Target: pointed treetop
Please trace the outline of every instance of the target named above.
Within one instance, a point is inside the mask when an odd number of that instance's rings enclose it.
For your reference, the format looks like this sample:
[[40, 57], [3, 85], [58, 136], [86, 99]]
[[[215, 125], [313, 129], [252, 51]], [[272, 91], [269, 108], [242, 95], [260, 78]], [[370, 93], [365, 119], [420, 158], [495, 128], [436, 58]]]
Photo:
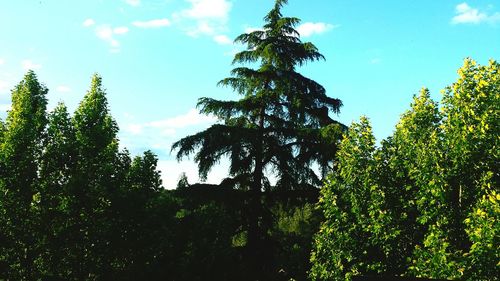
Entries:
[[[12, 105], [7, 117], [7, 126], [9, 127], [16, 123], [23, 124], [36, 130], [42, 130], [45, 123], [45, 113], [47, 104], [47, 100], [46, 96], [49, 90], [44, 85], [39, 82], [35, 73], [31, 70], [29, 70], [21, 81], [16, 85], [12, 91]], [[32, 118], [32, 121], [25, 119], [28, 117]], [[32, 124], [28, 125], [24, 122], [32, 122]]]
[[320, 60], [324, 60], [324, 58], [313, 44], [309, 42], [303, 43], [300, 39], [300, 35], [295, 28], [300, 22], [300, 19], [295, 17], [284, 17], [281, 12], [281, 7], [289, 2], [285, 0], [277, 0], [274, 7], [264, 18], [265, 22], [263, 28], [249, 33], [242, 34], [235, 39], [235, 42], [247, 45], [247, 50], [237, 53], [233, 60], [233, 64], [240, 63], [252, 63], [260, 61], [262, 65], [271, 68], [279, 68], [282, 70], [292, 70], [297, 66], [301, 66], [309, 62]]
[[98, 73], [94, 73], [92, 76], [91, 81], [91, 88], [97, 87], [101, 87], [102, 85], [102, 78]]
[[74, 118], [75, 127], [77, 131], [77, 138], [82, 142], [89, 146], [89, 148], [101, 149], [116, 141], [116, 136], [118, 132], [118, 127], [115, 120], [111, 116], [108, 107], [108, 103], [105, 90], [102, 86], [102, 79], [98, 74], [94, 74], [92, 78], [90, 89], [88, 91], [75, 113]]
[[50, 133], [54, 131], [58, 131], [66, 129], [69, 127], [72, 127], [68, 110], [66, 106], [63, 102], [59, 102], [55, 108], [51, 111], [48, 117], [49, 121], [49, 125], [47, 129]]
[[97, 73], [92, 76], [90, 88], [87, 92], [84, 98], [81, 102], [74, 116], [83, 114], [85, 109], [87, 111], [86, 115], [92, 113], [93, 115], [98, 114], [108, 115], [108, 106], [105, 89], [103, 89], [102, 84], [102, 79]]
[[52, 111], [53, 113], [66, 112], [67, 114], [68, 110], [67, 112], [67, 107], [64, 102], [60, 101]]

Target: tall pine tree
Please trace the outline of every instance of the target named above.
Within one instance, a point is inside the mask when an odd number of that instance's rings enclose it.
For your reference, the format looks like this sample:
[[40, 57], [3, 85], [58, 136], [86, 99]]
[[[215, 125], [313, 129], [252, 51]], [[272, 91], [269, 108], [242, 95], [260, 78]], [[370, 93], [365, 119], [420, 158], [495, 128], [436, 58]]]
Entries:
[[[246, 45], [247, 49], [235, 55], [233, 63], [244, 65], [231, 70], [231, 76], [220, 81], [218, 85], [230, 87], [242, 97], [237, 101], [221, 101], [206, 97], [199, 100], [198, 106], [203, 114], [216, 116], [220, 122], [203, 131], [175, 142], [172, 149], [177, 150], [177, 158], [181, 159], [194, 153], [201, 178], [206, 178], [211, 168], [224, 157], [230, 158], [229, 176], [221, 184], [249, 191], [248, 212], [248, 241], [246, 246], [249, 254], [251, 270], [257, 275], [249, 278], [256, 280], [270, 278], [258, 273], [274, 271], [267, 230], [269, 226], [269, 212], [265, 210], [261, 200], [261, 191], [310, 189], [320, 186], [321, 178], [332, 168], [335, 152], [345, 126], [330, 117], [329, 113], [338, 113], [342, 104], [340, 100], [328, 97], [324, 88], [316, 82], [300, 74], [297, 69], [309, 62], [325, 59], [312, 43], [301, 41], [300, 36], [294, 27], [301, 21], [297, 18], [282, 16], [281, 9], [288, 0], [276, 0], [274, 7], [264, 18], [265, 23], [262, 29], [238, 36], [234, 42]], [[265, 171], [271, 171], [277, 182], [273, 188]], [[318, 164], [321, 174], [317, 174], [314, 169], [314, 164]], [[248, 67], [244, 64], [258, 65], [257, 69]]]
[[325, 173], [332, 163], [339, 138], [344, 126], [330, 118], [329, 112], [338, 113], [342, 104], [340, 100], [328, 97], [325, 90], [321, 85], [297, 72], [297, 68], [308, 62], [325, 59], [311, 42], [303, 43], [294, 27], [301, 21], [296, 18], [282, 16], [281, 9], [287, 0], [277, 0], [274, 7], [264, 18], [265, 22], [263, 29], [238, 36], [234, 42], [246, 45], [247, 49], [235, 55], [233, 64], [258, 63], [259, 67], [255, 69], [245, 66], [233, 68], [231, 77], [221, 80], [218, 85], [230, 87], [243, 97], [236, 101], [221, 101], [206, 97], [200, 99], [198, 105], [202, 113], [214, 115], [221, 121], [206, 130], [180, 140], [173, 145], [174, 150], [178, 149], [177, 156], [180, 159], [196, 152], [195, 160], [198, 164], [201, 177], [205, 178], [210, 170], [224, 156], [229, 157], [231, 182], [243, 189], [250, 187], [255, 190], [270, 189], [269, 181], [264, 174], [265, 169], [276, 172], [277, 188], [291, 190], [318, 186], [321, 178], [314, 172], [312, 164], [316, 162]]

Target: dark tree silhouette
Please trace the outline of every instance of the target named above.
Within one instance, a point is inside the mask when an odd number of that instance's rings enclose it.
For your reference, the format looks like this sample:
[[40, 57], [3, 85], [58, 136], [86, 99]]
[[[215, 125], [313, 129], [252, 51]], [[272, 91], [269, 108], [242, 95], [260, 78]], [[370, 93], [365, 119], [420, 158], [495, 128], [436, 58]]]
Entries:
[[259, 68], [241, 67], [233, 68], [231, 77], [221, 80], [218, 85], [230, 87], [243, 97], [236, 101], [221, 101], [206, 97], [199, 100], [198, 105], [202, 113], [215, 115], [221, 121], [206, 130], [180, 140], [173, 145], [172, 150], [178, 150], [176, 158], [180, 159], [196, 152], [194, 160], [198, 163], [200, 176], [205, 179], [211, 168], [225, 156], [230, 158], [230, 178], [225, 180], [242, 189], [267, 190], [272, 189], [264, 172], [268, 168], [278, 180], [275, 188], [292, 190], [319, 186], [321, 178], [312, 169], [312, 163], [318, 163], [323, 175], [331, 168], [338, 141], [345, 126], [330, 118], [329, 112], [338, 113], [342, 104], [340, 100], [328, 97], [321, 85], [297, 72], [297, 68], [308, 62], [325, 59], [312, 43], [301, 41], [298, 32], [293, 28], [301, 21], [296, 18], [282, 16], [281, 9], [287, 0], [277, 0], [274, 7], [264, 18], [265, 24], [262, 29], [238, 36], [235, 41], [246, 45], [247, 49], [235, 55], [233, 64], [260, 63]]
[[[181, 159], [194, 153], [201, 178], [206, 178], [211, 168], [225, 156], [230, 159], [229, 177], [223, 180], [221, 185], [249, 191], [248, 209], [249, 209], [247, 249], [251, 260], [252, 272], [270, 272], [272, 265], [266, 231], [270, 225], [269, 214], [262, 205], [262, 191], [283, 190], [301, 190], [319, 187], [322, 178], [332, 167], [337, 145], [345, 127], [330, 117], [329, 112], [338, 113], [342, 104], [340, 100], [328, 97], [324, 88], [316, 82], [300, 74], [297, 69], [309, 62], [325, 59], [315, 46], [310, 42], [303, 43], [295, 27], [300, 21], [298, 18], [284, 17], [280, 10], [287, 0], [277, 0], [273, 8], [264, 18], [265, 23], [262, 29], [238, 36], [234, 42], [245, 44], [247, 49], [235, 55], [233, 64], [241, 64], [260, 65], [256, 69], [244, 66], [234, 68], [231, 72], [231, 76], [220, 81], [219, 85], [229, 87], [242, 96], [238, 101], [221, 101], [206, 97], [199, 100], [198, 105], [202, 113], [216, 116], [220, 122], [203, 131], [184, 138], [173, 144], [172, 150], [177, 150], [177, 158]], [[277, 182], [273, 187], [264, 171], [271, 171]], [[313, 169], [315, 162], [320, 167], [320, 176]], [[260, 276], [252, 276], [256, 280], [266, 277]]]

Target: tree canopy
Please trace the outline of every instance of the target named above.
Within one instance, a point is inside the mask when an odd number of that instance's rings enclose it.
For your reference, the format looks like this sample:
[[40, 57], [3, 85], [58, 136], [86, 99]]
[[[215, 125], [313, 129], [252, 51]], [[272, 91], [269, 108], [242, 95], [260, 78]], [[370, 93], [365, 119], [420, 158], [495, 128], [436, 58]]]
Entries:
[[230, 165], [227, 177], [217, 184], [193, 183], [183, 174], [174, 190], [163, 187], [157, 156], [150, 150], [134, 156], [120, 146], [118, 124], [112, 116], [102, 78], [97, 74], [92, 75], [89, 88], [73, 113], [62, 102], [48, 111], [48, 90], [33, 71], [28, 71], [11, 92], [12, 106], [5, 121], [0, 120], [0, 280], [42, 281], [159, 280], [355, 280], [361, 276], [410, 277], [456, 280], [500, 280], [500, 193], [499, 188], [500, 64], [492, 59], [486, 66], [467, 58], [459, 70], [457, 81], [444, 89], [442, 101], [436, 102], [425, 87], [414, 97], [409, 110], [403, 113], [391, 136], [377, 143], [367, 116], [347, 127], [332, 119], [342, 106], [341, 101], [327, 96], [325, 87], [299, 73], [306, 64], [325, 59], [312, 43], [302, 41], [296, 28], [301, 20], [281, 15], [287, 0], [275, 0], [261, 29], [238, 36], [235, 41], [247, 48], [234, 56], [235, 69], [218, 85], [231, 88], [240, 99], [223, 101], [208, 97], [200, 98], [198, 104], [201, 113], [216, 116], [219, 122], [200, 133], [180, 139], [172, 147], [178, 159], [194, 155], [202, 180], [220, 160], [228, 158]]
[[[325, 59], [311, 42], [302, 42], [295, 26], [301, 21], [297, 18], [284, 17], [280, 10], [287, 0], [277, 0], [273, 8], [264, 18], [265, 23], [262, 29], [239, 35], [235, 41], [246, 46], [246, 50], [240, 52], [235, 55], [233, 63], [243, 65], [232, 69], [231, 76], [220, 81], [219, 85], [231, 88], [242, 97], [235, 101], [222, 101], [207, 97], [199, 99], [198, 106], [202, 114], [211, 114], [218, 118], [219, 122], [202, 132], [183, 138], [175, 143], [171, 149], [176, 150], [178, 159], [195, 154], [194, 160], [198, 163], [200, 178], [206, 178], [209, 170], [225, 156], [230, 160], [229, 177], [224, 181], [242, 189], [271, 190], [270, 181], [265, 175], [266, 170], [271, 171], [277, 182], [275, 189], [293, 190], [320, 186], [321, 176], [316, 175], [312, 164], [317, 163], [323, 175], [331, 170], [335, 152], [344, 126], [331, 118], [330, 113], [338, 113], [342, 104], [339, 99], [328, 97], [324, 88], [316, 82], [300, 74], [297, 69], [307, 63]], [[244, 64], [259, 64], [258, 68], [248, 67]]]
[[315, 280], [349, 280], [355, 275], [367, 275], [371, 274], [469, 280], [497, 280], [500, 273], [499, 237], [500, 233], [499, 182], [499, 145], [500, 65], [494, 61], [482, 66], [467, 58], [458, 72], [458, 81], [445, 89], [441, 107], [430, 98], [429, 90], [424, 89], [415, 98], [410, 110], [402, 115], [393, 135], [376, 147], [368, 120], [363, 117], [359, 123], [354, 123], [342, 142], [338, 157], [338, 170], [332, 174], [322, 190], [319, 206], [323, 212], [325, 220], [315, 238], [310, 277]]

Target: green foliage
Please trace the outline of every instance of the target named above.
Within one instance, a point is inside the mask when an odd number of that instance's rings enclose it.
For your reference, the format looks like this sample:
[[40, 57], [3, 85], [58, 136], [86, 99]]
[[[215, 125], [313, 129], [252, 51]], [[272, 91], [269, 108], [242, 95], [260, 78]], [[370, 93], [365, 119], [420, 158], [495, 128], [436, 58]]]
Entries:
[[[94, 75], [89, 90], [72, 117], [62, 102], [52, 112], [45, 114], [47, 89], [38, 82], [34, 73], [30, 71], [13, 92], [13, 108], [5, 123], [0, 123], [0, 280], [207, 280], [253, 280], [253, 269], [248, 258], [249, 247], [247, 226], [255, 214], [252, 208], [256, 197], [250, 193], [221, 186], [216, 189], [197, 184], [191, 186], [184, 176], [177, 191], [167, 191], [162, 188], [160, 174], [157, 170], [157, 157], [149, 150], [131, 160], [127, 151], [118, 151], [117, 124], [111, 116], [100, 76]], [[267, 244], [275, 258], [274, 262], [288, 277], [305, 278], [309, 248], [305, 246], [311, 238], [319, 221], [310, 204], [317, 199], [317, 192], [285, 194], [270, 193], [261, 198], [273, 211], [273, 219], [270, 223]], [[290, 195], [297, 196], [295, 200], [287, 199]]]
[[337, 280], [350, 280], [351, 275], [378, 269], [379, 265], [368, 262], [371, 258], [380, 255], [371, 246], [369, 242], [371, 237], [370, 228], [371, 219], [370, 215], [371, 189], [376, 190], [377, 186], [373, 173], [374, 165], [373, 154], [375, 150], [375, 141], [367, 118], [362, 118], [360, 123], [353, 123], [346, 136], [341, 143], [338, 155], [338, 163], [336, 172], [329, 177], [326, 185], [322, 188], [319, 204], [325, 218], [314, 241], [315, 247], [311, 257], [312, 267], [310, 277], [314, 279]]
[[76, 147], [76, 139], [73, 125], [68, 112], [64, 104], [60, 104], [48, 115], [47, 136], [43, 143], [44, 149], [39, 166], [40, 176], [39, 194], [40, 194], [39, 214], [42, 224], [38, 236], [41, 245], [45, 250], [41, 253], [39, 270], [45, 275], [50, 274], [54, 276], [66, 276], [72, 271], [67, 249], [72, 246], [71, 235], [71, 226], [75, 223], [75, 219], [71, 217], [74, 202], [78, 200], [77, 195], [72, 192], [75, 188], [75, 181], [73, 177], [75, 172], [78, 154]]
[[[249, 47], [235, 56], [234, 63], [255, 63], [259, 68], [236, 67], [220, 84], [231, 87], [243, 97], [237, 101], [219, 101], [203, 97], [199, 102], [201, 112], [219, 117], [219, 123], [200, 133], [182, 139], [174, 145], [180, 158], [195, 152], [202, 177], [225, 155], [232, 161], [228, 177], [219, 185], [190, 184], [184, 174], [175, 191], [164, 191], [157, 165], [158, 159], [150, 150], [132, 159], [127, 151], [120, 151], [117, 125], [110, 113], [101, 77], [94, 75], [88, 92], [72, 117], [63, 103], [47, 114], [47, 91], [31, 70], [12, 91], [12, 107], [5, 122], [0, 120], [0, 280], [303, 280], [308, 277], [315, 280], [351, 280], [354, 275], [387, 275], [472, 280], [497, 280], [500, 275], [500, 212], [499, 173], [500, 65], [494, 60], [484, 67], [467, 58], [459, 72], [458, 81], [445, 89], [441, 107], [431, 99], [429, 91], [424, 89], [414, 99], [410, 110], [404, 113], [393, 134], [377, 147], [368, 118], [352, 124], [341, 142], [344, 126], [329, 118], [329, 112], [338, 112], [341, 101], [327, 97], [321, 85], [297, 73], [296, 67], [323, 58], [313, 44], [301, 42], [294, 28], [300, 20], [281, 16], [281, 7], [288, 1], [278, 0], [266, 17], [263, 30], [241, 35], [235, 40]], [[316, 208], [319, 177], [311, 168], [313, 163], [330, 172]], [[272, 187], [262, 172], [266, 169], [277, 171], [278, 183]]]
[[[483, 195], [465, 221], [466, 225], [466, 231], [472, 244], [466, 260], [466, 268], [469, 268], [469, 278], [473, 280], [480, 280], [494, 276], [498, 276], [500, 263], [499, 243], [500, 233], [500, 196], [497, 190], [489, 190]], [[486, 183], [488, 186], [490, 183]]]
[[76, 147], [78, 155], [73, 176], [75, 183], [71, 191], [72, 196], [77, 199], [72, 201], [70, 207], [72, 217], [80, 218], [72, 221], [74, 223], [72, 236], [73, 246], [69, 246], [71, 254], [71, 262], [75, 268], [75, 278], [81, 279], [87, 276], [94, 278], [110, 270], [110, 264], [108, 251], [110, 242], [107, 236], [111, 234], [110, 224], [107, 220], [111, 205], [113, 189], [120, 185], [118, 180], [124, 177], [121, 173], [121, 169], [117, 169], [119, 160], [118, 145], [116, 134], [118, 129], [115, 122], [110, 116], [104, 91], [101, 84], [101, 79], [98, 75], [94, 75], [89, 90], [77, 109], [71, 121], [74, 127]]
[[147, 188], [155, 191], [159, 191], [162, 187], [162, 182], [160, 173], [157, 170], [157, 164], [158, 158], [150, 151], [146, 151], [142, 157], [135, 157], [131, 165], [129, 175], [133, 188], [139, 189], [143, 188]]
[[338, 156], [338, 166], [322, 190], [319, 206], [326, 218], [315, 238], [310, 277], [315, 280], [349, 280], [353, 275], [380, 274], [384, 275], [473, 280], [495, 280], [500, 275], [499, 246], [498, 161], [500, 86], [499, 64], [493, 60], [486, 66], [480, 66], [467, 58], [459, 72], [459, 80], [445, 89], [441, 111], [425, 89], [415, 98], [410, 111], [403, 114], [393, 135], [382, 142], [380, 148], [374, 148], [371, 133], [365, 119], [351, 126], [348, 136], [342, 143]]
[[309, 256], [311, 249], [311, 240], [313, 236], [318, 229], [320, 220], [320, 215], [312, 203], [299, 201], [299, 202], [286, 201], [278, 203], [272, 207], [273, 219], [273, 223], [270, 231], [270, 235], [275, 244], [274, 249], [279, 276], [283, 280], [306, 280], [309, 267]]
[[42, 151], [42, 141], [45, 137], [46, 114], [45, 113], [47, 101], [46, 99], [47, 89], [39, 83], [34, 72], [29, 71], [24, 78], [12, 91], [12, 109], [8, 114], [3, 134], [3, 138], [0, 148], [0, 152], [3, 171], [0, 180], [0, 192], [1, 234], [4, 245], [0, 259], [9, 265], [6, 273], [18, 280], [33, 280], [36, 276], [35, 264], [38, 253], [42, 250], [37, 242], [37, 233], [41, 224], [38, 214], [39, 210], [40, 194], [37, 189], [39, 182], [37, 171]]
[[[231, 76], [220, 81], [218, 85], [230, 88], [240, 95], [240, 99], [233, 101], [221, 101], [206, 97], [200, 98], [197, 105], [202, 114], [212, 115], [218, 118], [218, 123], [199, 133], [185, 137], [173, 144], [172, 150], [177, 150], [177, 160], [193, 154], [197, 163], [200, 177], [205, 180], [212, 167], [226, 157], [230, 163], [228, 177], [221, 182], [220, 186], [229, 186], [236, 189], [249, 191], [249, 199], [244, 207], [248, 217], [241, 231], [246, 234], [246, 240], [244, 257], [250, 266], [248, 279], [259, 280], [274, 279], [277, 266], [269, 232], [273, 220], [268, 203], [262, 196], [262, 192], [280, 191], [313, 190], [320, 185], [324, 175], [332, 169], [339, 140], [346, 127], [330, 117], [329, 113], [338, 113], [342, 104], [340, 100], [328, 97], [323, 86], [299, 73], [297, 69], [307, 63], [325, 59], [311, 42], [302, 42], [295, 27], [301, 20], [290, 17], [284, 17], [281, 12], [282, 6], [287, 4], [287, 0], [276, 0], [274, 6], [264, 18], [263, 29], [239, 35], [234, 42], [247, 46], [245, 50], [234, 55], [233, 64], [239, 64], [231, 72]], [[265, 172], [269, 170], [277, 181], [276, 185], [272, 186]], [[317, 174], [313, 168], [315, 163], [322, 174]]]
[[[135, 276], [150, 264], [152, 258], [159, 252], [155, 238], [159, 233], [166, 234], [164, 223], [173, 224], [173, 219], [158, 224], [160, 215], [174, 214], [175, 201], [160, 193], [161, 185], [160, 175], [156, 168], [157, 158], [149, 151], [131, 161], [127, 151], [119, 153], [117, 135], [118, 129], [108, 110], [106, 98], [99, 75], [93, 77], [90, 89], [72, 119], [63, 103], [58, 105], [49, 115], [45, 114], [47, 89], [37, 81], [36, 75], [30, 70], [12, 92], [12, 110], [8, 112], [7, 123], [0, 123], [0, 226], [0, 277], [9, 280], [109, 280], [127, 273]], [[150, 232], [136, 231], [141, 227]]]
[[116, 122], [112, 118], [109, 113], [105, 91], [102, 87], [102, 79], [99, 75], [95, 74], [92, 79], [90, 88], [75, 113], [73, 120], [75, 126], [77, 139], [82, 147], [82, 154], [90, 157], [104, 151], [116, 141], [116, 136], [118, 129]]
[[288, 1], [278, 0], [271, 11], [265, 16], [263, 29], [238, 36], [235, 41], [247, 46], [247, 49], [235, 55], [233, 63], [243, 65], [249, 63], [260, 65], [255, 69], [243, 66], [234, 68], [231, 72], [231, 77], [221, 80], [218, 85], [229, 87], [242, 96], [238, 101], [221, 101], [210, 98], [200, 98], [198, 103], [201, 113], [215, 115], [221, 121], [204, 131], [180, 140], [173, 145], [173, 150], [178, 150], [177, 155], [178, 159], [195, 153], [194, 161], [198, 162], [200, 177], [205, 178], [212, 167], [219, 162], [221, 158], [227, 156], [230, 161], [229, 175], [236, 186], [243, 189], [250, 187], [258, 190], [271, 188], [263, 172], [266, 169], [274, 171], [278, 181], [277, 188], [291, 190], [319, 186], [320, 180], [311, 167], [312, 163], [318, 163], [323, 172], [328, 171], [333, 161], [337, 143], [344, 127], [329, 117], [329, 112], [338, 113], [342, 104], [340, 100], [328, 97], [321, 85], [297, 72], [296, 68], [309, 62], [324, 59], [312, 43], [301, 41], [295, 27], [301, 21], [297, 18], [283, 17], [280, 9]]

